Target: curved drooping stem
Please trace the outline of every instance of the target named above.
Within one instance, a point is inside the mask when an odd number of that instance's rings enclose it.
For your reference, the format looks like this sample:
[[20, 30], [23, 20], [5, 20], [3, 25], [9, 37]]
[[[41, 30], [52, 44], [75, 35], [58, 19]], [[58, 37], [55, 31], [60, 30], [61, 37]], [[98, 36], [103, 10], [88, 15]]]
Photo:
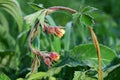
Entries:
[[78, 12], [77, 11], [73, 9], [67, 7], [59, 6], [55, 6], [48, 8], [54, 11], [59, 10], [64, 10], [74, 13]]
[[39, 24], [39, 21], [36, 21], [36, 22], [33, 28], [32, 28], [28, 37], [28, 42], [30, 49], [33, 53], [37, 54], [35, 49], [33, 48], [31, 42], [33, 41], [31, 41], [33, 33], [36, 29], [36, 28]]
[[90, 30], [94, 44], [94, 45], [96, 49], [98, 60], [98, 80], [103, 80], [102, 75], [102, 69], [101, 56], [100, 50], [99, 43], [95, 34], [91, 26], [90, 29]]
[[[92, 28], [90, 26], [90, 31], [92, 35], [92, 37], [96, 50], [98, 58], [98, 80], [102, 80], [102, 67], [101, 60], [100, 49], [98, 41], [96, 36]], [[37, 55], [38, 54], [39, 54], [44, 58], [41, 52], [39, 51], [38, 51], [32, 47], [31, 40], [33, 32], [37, 29], [35, 27], [39, 25], [39, 21], [37, 19], [37, 23], [36, 21], [35, 25], [33, 29], [32, 28], [30, 33], [28, 39], [29, 46], [32, 52]], [[57, 10], [64, 10], [74, 13], [78, 12], [77, 11], [67, 7], [59, 6], [56, 6], [48, 8], [49, 10], [53, 10], [51, 11], [53, 12]], [[47, 14], [47, 15], [51, 13], [51, 12]]]

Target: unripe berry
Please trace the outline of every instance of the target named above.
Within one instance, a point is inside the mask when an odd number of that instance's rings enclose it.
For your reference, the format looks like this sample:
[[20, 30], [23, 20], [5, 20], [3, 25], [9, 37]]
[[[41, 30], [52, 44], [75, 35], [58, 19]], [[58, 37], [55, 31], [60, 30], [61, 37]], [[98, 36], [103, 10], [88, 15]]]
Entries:
[[55, 52], [51, 52], [50, 51], [49, 56], [52, 62], [53, 61], [58, 61], [60, 57], [61, 56], [57, 53]]

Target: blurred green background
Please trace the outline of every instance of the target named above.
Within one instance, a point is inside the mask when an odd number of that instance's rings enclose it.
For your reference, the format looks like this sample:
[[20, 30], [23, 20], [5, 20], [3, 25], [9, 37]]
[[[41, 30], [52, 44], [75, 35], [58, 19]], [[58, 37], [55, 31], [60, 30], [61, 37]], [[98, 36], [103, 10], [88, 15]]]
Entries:
[[[54, 6], [64, 6], [69, 7], [78, 11], [80, 11], [82, 7], [87, 6], [91, 6], [96, 8], [99, 9], [92, 14], [90, 14], [94, 17], [95, 23], [93, 27], [96, 34], [100, 43], [105, 45], [113, 49], [117, 54], [118, 58], [117, 62], [114, 63], [117, 64], [120, 62], [119, 56], [120, 54], [120, 0], [16, 0], [16, 4], [18, 5], [14, 5], [14, 1], [10, 3], [12, 4], [6, 3], [10, 1], [11, 0], [4, 0], [7, 1], [1, 0], [0, 1], [0, 71], [4, 72], [7, 75], [13, 80], [14, 80], [19, 77], [25, 77], [26, 74], [30, 71], [30, 67], [34, 58], [34, 55], [30, 52], [29, 47], [27, 41], [28, 34], [31, 27], [26, 24], [24, 20], [25, 16], [32, 13], [36, 11], [28, 4], [33, 2], [34, 3], [39, 4], [44, 6], [42, 7], [48, 8]], [[59, 41], [58, 45], [60, 44], [62, 45], [57, 47], [59, 48], [53, 49], [52, 47], [56, 48], [56, 45], [51, 42], [53, 41], [49, 39], [45, 39], [46, 35], [42, 33], [40, 33], [40, 37], [37, 37], [35, 40], [36, 43], [34, 44], [37, 49], [41, 48], [41, 50], [45, 50], [49, 51], [56, 50], [59, 52], [65, 49], [68, 50], [65, 48], [65, 44], [64, 39], [58, 40], [56, 41]], [[89, 31], [86, 29], [83, 31], [77, 31], [82, 29], [80, 28], [72, 28], [71, 32], [73, 36], [70, 38], [69, 45], [69, 49], [71, 49], [75, 46], [82, 43], [88, 43], [92, 42]], [[52, 16], [54, 22], [58, 25], [67, 26], [65, 25], [72, 21], [72, 17], [71, 13], [63, 11], [58, 11], [54, 13], [49, 16]], [[46, 67], [42, 62], [43, 67], [39, 68], [40, 71], [46, 71]], [[6, 6], [1, 3], [5, 3], [9, 5], [11, 6]], [[48, 35], [52, 38], [53, 36]], [[10, 7], [8, 8], [5, 7]]]

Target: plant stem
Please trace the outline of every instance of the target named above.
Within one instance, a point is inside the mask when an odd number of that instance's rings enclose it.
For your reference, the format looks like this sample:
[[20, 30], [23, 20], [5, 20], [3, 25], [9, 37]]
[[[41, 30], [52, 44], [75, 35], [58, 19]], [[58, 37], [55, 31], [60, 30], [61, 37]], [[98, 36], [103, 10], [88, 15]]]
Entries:
[[90, 30], [94, 44], [94, 45], [96, 49], [98, 60], [98, 80], [103, 80], [102, 73], [102, 69], [101, 56], [100, 50], [99, 43], [95, 34], [91, 26], [90, 29]]
[[59, 10], [64, 10], [69, 11], [73, 13], [76, 13], [77, 11], [73, 9], [67, 7], [59, 6], [55, 6], [48, 8], [54, 11]]
[[33, 53], [37, 54], [37, 51], [32, 47], [31, 40], [33, 33], [37, 28], [39, 24], [39, 21], [37, 20], [34, 26], [31, 30], [28, 38], [28, 42], [30, 49]]

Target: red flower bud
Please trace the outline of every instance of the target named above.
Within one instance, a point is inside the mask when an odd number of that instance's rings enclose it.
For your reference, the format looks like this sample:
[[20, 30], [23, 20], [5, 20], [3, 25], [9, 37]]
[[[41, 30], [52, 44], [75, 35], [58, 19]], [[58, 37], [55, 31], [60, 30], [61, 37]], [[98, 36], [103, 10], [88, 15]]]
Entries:
[[45, 58], [44, 61], [45, 64], [50, 68], [52, 63], [51, 62], [49, 58]]
[[55, 27], [55, 35], [60, 38], [65, 34], [65, 30], [58, 27]]
[[43, 31], [46, 31], [50, 34], [54, 34], [58, 37], [60, 38], [65, 34], [65, 30], [57, 26], [55, 27], [44, 25]]
[[52, 62], [53, 61], [58, 61], [60, 57], [61, 56], [57, 53], [55, 52], [51, 52], [50, 51], [49, 56]]
[[49, 32], [47, 33], [54, 34], [55, 31], [54, 27], [48, 27], [47, 31]]

